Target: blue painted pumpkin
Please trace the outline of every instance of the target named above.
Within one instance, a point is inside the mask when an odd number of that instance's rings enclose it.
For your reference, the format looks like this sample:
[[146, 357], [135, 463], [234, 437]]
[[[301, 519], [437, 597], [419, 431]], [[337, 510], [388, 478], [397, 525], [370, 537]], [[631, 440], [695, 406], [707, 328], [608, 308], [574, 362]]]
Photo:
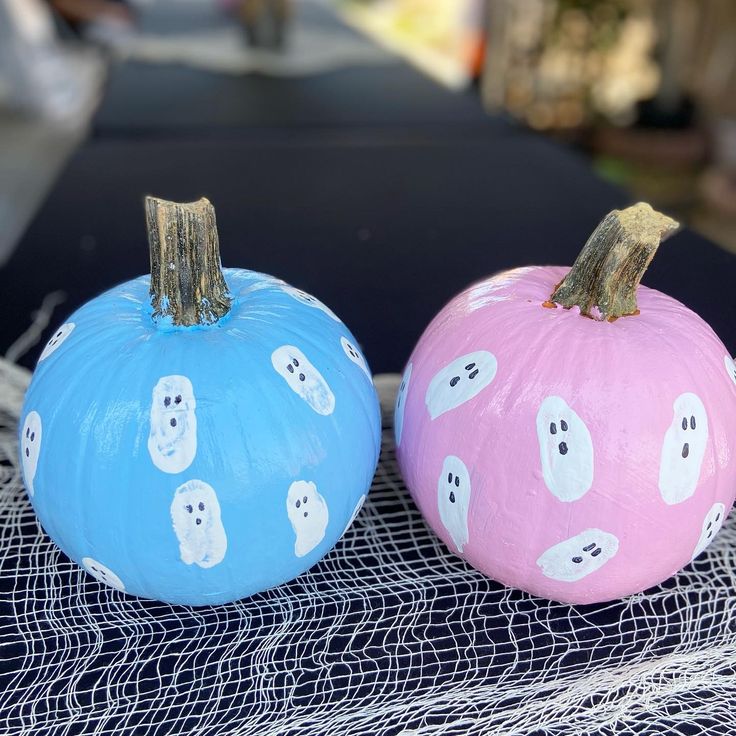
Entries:
[[316, 563], [333, 547], [358, 513], [368, 491], [380, 451], [380, 409], [369, 369], [352, 334], [334, 313], [315, 298], [275, 278], [247, 270], [222, 270], [231, 303], [226, 314], [206, 325], [178, 326], [156, 317], [149, 276], [126, 282], [83, 305], [56, 331], [42, 353], [26, 397], [20, 429], [20, 452], [26, 487], [42, 526], [61, 549], [99, 580], [128, 593], [169, 602], [197, 605], [232, 601], [290, 580]]

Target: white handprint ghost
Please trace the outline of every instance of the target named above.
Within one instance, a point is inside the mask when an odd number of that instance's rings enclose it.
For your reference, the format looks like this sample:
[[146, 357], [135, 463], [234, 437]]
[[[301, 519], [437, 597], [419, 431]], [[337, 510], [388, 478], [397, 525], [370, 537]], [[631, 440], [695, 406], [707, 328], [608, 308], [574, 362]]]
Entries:
[[551, 547], [538, 558], [537, 563], [546, 577], [563, 582], [575, 582], [591, 574], [599, 569], [617, 554], [619, 546], [619, 540], [614, 535], [592, 527], [580, 533]]
[[290, 345], [285, 345], [276, 349], [272, 354], [271, 360], [274, 368], [284, 379], [289, 387], [299, 396], [317, 413], [323, 415], [329, 415], [333, 413], [335, 406], [335, 398], [333, 393], [325, 380], [319, 372], [299, 349]]
[[210, 568], [223, 561], [227, 548], [227, 537], [221, 518], [221, 510], [214, 488], [200, 480], [191, 480], [177, 488], [170, 509], [174, 530], [179, 542], [180, 558], [187, 564], [195, 564], [203, 568]]
[[319, 493], [314, 483], [301, 480], [292, 483], [288, 491], [286, 503], [287, 514], [296, 537], [294, 549], [296, 557], [302, 557], [310, 552], [323, 540], [329, 519], [329, 511], [326, 501]]
[[55, 332], [49, 340], [43, 350], [39, 358], [39, 363], [47, 358], [58, 349], [63, 342], [67, 339], [75, 327], [75, 323], [70, 322], [61, 325]]
[[693, 393], [682, 393], [675, 401], [673, 406], [674, 414], [672, 422], [665, 434], [661, 455], [659, 481], [659, 487], [663, 500], [670, 505], [679, 503], [692, 496], [696, 489], [708, 440], [708, 418], [702, 401]]
[[298, 289], [289, 285], [284, 284], [280, 286], [283, 291], [293, 298], [300, 302], [323, 312], [337, 322], [341, 322], [340, 318], [330, 309], [315, 297], [300, 289]]
[[35, 411], [31, 411], [26, 417], [22, 428], [20, 441], [21, 459], [24, 479], [26, 487], [30, 495], [33, 496], [35, 492], [34, 483], [40, 454], [42, 435], [42, 421], [40, 415]]
[[591, 435], [586, 425], [574, 410], [559, 396], [549, 396], [541, 404], [537, 414], [536, 424], [543, 475], [546, 485], [553, 495], [562, 501], [568, 502], [576, 500], [585, 495], [592, 486], [594, 470], [594, 455]]
[[471, 485], [468, 469], [459, 457], [451, 455], [445, 458], [440, 476], [438, 480], [438, 505], [440, 517], [443, 524], [449, 533], [457, 550], [462, 554], [464, 545], [469, 541], [468, 518], [471, 490]]
[[397, 394], [394, 413], [394, 432], [396, 447], [400, 446], [402, 436], [406, 401], [412, 372], [412, 365], [410, 362], [406, 368], [401, 381]]
[[125, 586], [122, 580], [110, 569], [93, 558], [85, 556], [82, 560], [83, 567], [97, 580], [117, 590], [125, 592]]
[[725, 515], [725, 508], [724, 504], [717, 502], [710, 508], [703, 521], [700, 536], [692, 555], [692, 560], [700, 555], [711, 542], [720, 529], [723, 523]]
[[444, 413], [451, 410], [475, 397], [494, 380], [497, 369], [497, 361], [494, 355], [487, 351], [476, 351], [459, 357], [443, 368], [434, 376], [430, 383], [425, 396], [425, 402], [430, 416], [433, 420]]
[[151, 458], [155, 466], [164, 472], [177, 473], [184, 471], [193, 462], [197, 449], [197, 434], [196, 401], [191, 381], [187, 377], [180, 375], [171, 375], [160, 378], [153, 390], [150, 414], [150, 429], [148, 447]]

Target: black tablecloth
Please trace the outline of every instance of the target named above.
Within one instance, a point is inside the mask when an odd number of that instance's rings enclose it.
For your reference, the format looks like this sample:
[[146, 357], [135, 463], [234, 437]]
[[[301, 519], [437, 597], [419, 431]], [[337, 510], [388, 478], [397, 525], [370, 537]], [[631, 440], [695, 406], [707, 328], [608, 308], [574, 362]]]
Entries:
[[[94, 295], [149, 268], [141, 197], [148, 193], [177, 201], [207, 195], [217, 208], [223, 264], [270, 272], [315, 294], [340, 314], [362, 344], [375, 372], [398, 371], [432, 315], [455, 293], [475, 279], [510, 266], [532, 264], [570, 264], [593, 227], [607, 211], [628, 201], [622, 193], [594, 177], [586, 161], [552, 143], [498, 121], [490, 131], [462, 137], [394, 129], [378, 135], [358, 131], [302, 136], [299, 141], [185, 138], [174, 140], [93, 140], [78, 152], [27, 233], [17, 252], [0, 274], [7, 316], [0, 325], [0, 341], [4, 347], [19, 335], [46, 293], [61, 289], [69, 295], [53, 323]], [[643, 282], [679, 298], [709, 321], [733, 353], [736, 349], [736, 258], [691, 232], [683, 232], [663, 245]], [[24, 360], [28, 366], [37, 358], [40, 344]]]

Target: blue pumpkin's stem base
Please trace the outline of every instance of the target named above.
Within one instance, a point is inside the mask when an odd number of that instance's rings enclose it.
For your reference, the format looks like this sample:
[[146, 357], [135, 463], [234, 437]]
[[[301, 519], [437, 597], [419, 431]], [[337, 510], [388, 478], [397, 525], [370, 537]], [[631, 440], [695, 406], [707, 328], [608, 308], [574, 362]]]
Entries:
[[151, 264], [151, 298], [154, 321], [164, 327], [211, 326], [230, 312], [232, 301], [221, 268], [218, 237], [214, 208], [206, 198], [190, 203], [177, 203], [149, 196], [145, 198], [145, 205]]

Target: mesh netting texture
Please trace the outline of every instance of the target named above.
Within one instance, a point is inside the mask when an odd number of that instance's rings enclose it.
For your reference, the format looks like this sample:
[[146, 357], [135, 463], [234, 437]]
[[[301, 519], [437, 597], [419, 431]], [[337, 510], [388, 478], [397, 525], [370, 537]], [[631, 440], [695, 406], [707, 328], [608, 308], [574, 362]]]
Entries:
[[382, 456], [367, 504], [335, 549], [310, 571], [289, 584], [233, 604], [209, 608], [187, 608], [138, 599], [103, 586], [60, 553], [39, 527], [22, 486], [15, 447], [16, 427], [28, 373], [4, 361], [0, 366], [0, 640], [3, 650], [0, 678], [0, 734], [25, 734], [167, 734], [287, 736], [450, 734], [505, 734], [734, 733], [736, 727], [736, 525], [733, 516], [707, 551], [675, 578], [648, 592], [613, 603], [578, 607], [546, 602], [490, 581], [448, 551], [424, 524], [398, 474], [390, 423], [390, 408], [397, 382], [388, 376], [377, 379], [385, 417]]

